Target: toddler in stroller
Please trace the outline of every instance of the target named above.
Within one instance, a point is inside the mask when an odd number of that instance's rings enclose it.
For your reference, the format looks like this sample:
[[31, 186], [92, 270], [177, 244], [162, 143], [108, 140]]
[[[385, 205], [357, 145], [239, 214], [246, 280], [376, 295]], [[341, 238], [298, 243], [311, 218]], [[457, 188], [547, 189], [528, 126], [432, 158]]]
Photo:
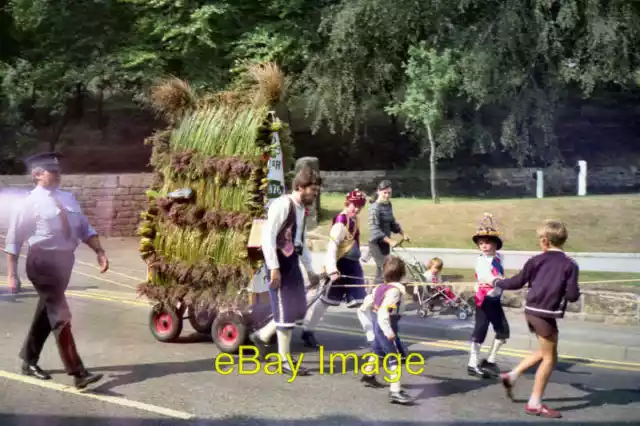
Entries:
[[460, 319], [467, 319], [471, 314], [472, 308], [470, 304], [465, 301], [453, 292], [450, 286], [443, 285], [442, 273], [443, 267], [443, 263], [442, 259], [435, 257], [430, 260], [426, 266], [427, 270], [423, 273], [424, 283], [433, 283], [434, 285], [426, 284], [418, 289], [417, 296], [420, 307], [417, 312], [420, 317], [424, 318], [430, 313], [437, 311], [448, 310], [457, 310], [457, 317]]

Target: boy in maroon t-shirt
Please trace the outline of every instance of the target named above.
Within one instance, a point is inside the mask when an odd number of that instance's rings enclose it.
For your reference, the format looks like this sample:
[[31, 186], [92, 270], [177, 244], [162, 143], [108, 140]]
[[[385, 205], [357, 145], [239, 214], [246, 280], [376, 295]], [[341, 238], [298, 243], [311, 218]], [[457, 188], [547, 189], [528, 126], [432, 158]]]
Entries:
[[558, 329], [556, 319], [564, 317], [567, 302], [576, 302], [580, 296], [578, 283], [579, 269], [577, 264], [563, 252], [563, 247], [568, 237], [568, 232], [564, 224], [558, 221], [549, 220], [536, 231], [543, 252], [527, 261], [523, 268], [516, 276], [506, 279], [494, 279], [493, 286], [506, 290], [516, 290], [522, 288], [528, 283], [529, 289], [526, 297], [525, 316], [530, 331], [536, 334], [540, 345], [539, 350], [522, 360], [520, 364], [510, 372], [501, 375], [501, 381], [509, 398], [513, 399], [512, 390], [517, 378], [526, 370], [540, 363], [536, 373], [534, 385], [529, 401], [525, 406], [525, 413], [548, 418], [560, 418], [561, 414], [541, 403], [543, 394], [557, 360]]

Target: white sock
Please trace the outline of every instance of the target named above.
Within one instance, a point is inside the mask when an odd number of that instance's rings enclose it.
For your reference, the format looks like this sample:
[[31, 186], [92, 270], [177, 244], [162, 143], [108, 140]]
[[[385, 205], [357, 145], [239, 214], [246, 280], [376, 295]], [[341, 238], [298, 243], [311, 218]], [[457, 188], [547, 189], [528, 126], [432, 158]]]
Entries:
[[270, 322], [258, 331], [258, 336], [264, 343], [268, 342], [276, 331], [277, 330], [275, 321], [271, 320]]
[[513, 384], [515, 383], [518, 377], [517, 373], [513, 371], [512, 371], [508, 373], [507, 372], [507, 376], [510, 383]]
[[311, 308], [310, 310], [310, 314], [305, 321], [303, 328], [306, 331], [314, 331], [329, 307], [329, 305], [325, 304], [321, 300], [317, 300]]
[[373, 376], [375, 372], [374, 367], [376, 359], [377, 358], [373, 356], [369, 356], [365, 366], [362, 370], [363, 374], [371, 376], [372, 374]]
[[361, 309], [356, 309], [357, 316], [366, 335], [367, 340], [369, 343], [373, 342], [375, 337], [373, 329], [373, 323], [370, 317], [367, 312], [362, 311]]
[[277, 331], [278, 343], [278, 353], [281, 357], [284, 362], [288, 358], [286, 358], [290, 353], [292, 330], [290, 329], [286, 330], [282, 330], [278, 329]]
[[505, 344], [505, 340], [501, 340], [495, 339], [493, 342], [488, 359], [486, 360], [490, 363], [495, 363], [496, 361], [496, 356], [501, 346]]
[[469, 361], [468, 366], [473, 367], [477, 367], [478, 365], [478, 357], [480, 352], [481, 344], [474, 342], [472, 342], [470, 350], [470, 357]]
[[391, 373], [389, 376], [390, 384], [390, 391], [393, 392], [399, 392], [401, 389], [401, 385], [397, 371], [398, 369], [398, 365], [393, 365], [395, 366], [390, 367]]
[[528, 402], [529, 407], [532, 408], [540, 408], [541, 404], [541, 399], [533, 396], [532, 394]]

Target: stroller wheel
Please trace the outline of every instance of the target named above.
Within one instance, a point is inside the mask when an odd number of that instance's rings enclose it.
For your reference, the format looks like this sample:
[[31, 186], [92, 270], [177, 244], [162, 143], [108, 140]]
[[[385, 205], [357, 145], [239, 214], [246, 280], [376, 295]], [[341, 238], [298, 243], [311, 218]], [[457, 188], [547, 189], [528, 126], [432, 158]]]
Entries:
[[418, 317], [423, 318], [424, 318], [428, 315], [427, 314], [426, 310], [422, 309], [418, 309], [417, 312]]
[[468, 312], [464, 309], [460, 309], [457, 313], [457, 318], [461, 320], [466, 320], [469, 316]]

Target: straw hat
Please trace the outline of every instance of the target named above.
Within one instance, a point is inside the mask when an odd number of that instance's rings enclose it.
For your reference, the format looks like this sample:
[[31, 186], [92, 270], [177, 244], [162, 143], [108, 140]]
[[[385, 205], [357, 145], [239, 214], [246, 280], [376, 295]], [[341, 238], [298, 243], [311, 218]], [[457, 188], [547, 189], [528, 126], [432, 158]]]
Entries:
[[494, 224], [494, 222], [491, 214], [485, 213], [483, 218], [480, 222], [479, 226], [476, 231], [471, 240], [477, 245], [480, 238], [488, 238], [493, 240], [496, 244], [496, 249], [499, 250], [501, 249], [503, 244], [500, 233]]

